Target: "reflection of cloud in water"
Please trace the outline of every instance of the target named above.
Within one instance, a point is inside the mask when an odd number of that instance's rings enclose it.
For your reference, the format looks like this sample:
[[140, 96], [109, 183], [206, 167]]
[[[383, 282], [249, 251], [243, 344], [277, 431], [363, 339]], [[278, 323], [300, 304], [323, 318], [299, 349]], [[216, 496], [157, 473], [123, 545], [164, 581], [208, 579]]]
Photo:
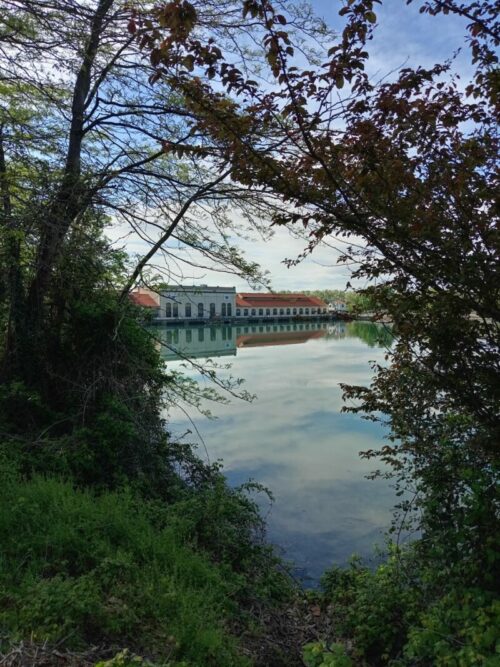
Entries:
[[[269, 539], [285, 549], [285, 556], [291, 559], [310, 576], [317, 578], [323, 569], [334, 562], [345, 562], [353, 551], [369, 557], [374, 542], [382, 543], [381, 531], [388, 527], [395, 498], [387, 482], [366, 480], [364, 476], [380, 465], [359, 458], [359, 450], [379, 448], [383, 441], [384, 431], [381, 426], [352, 415], [339, 413], [343, 405], [339, 383], [368, 384], [371, 376], [369, 360], [383, 361], [384, 350], [370, 347], [360, 338], [323, 336], [300, 345], [239, 348], [230, 375], [245, 378], [245, 388], [259, 397], [252, 403], [233, 401], [228, 405], [210, 406], [219, 419], [212, 422], [195, 418], [212, 460], [223, 459], [229, 482], [237, 485], [252, 477], [271, 489], [276, 501], [268, 518]], [[189, 425], [182, 413], [173, 410], [171, 428], [182, 433]], [[263, 500], [263, 510], [267, 513], [267, 502]]]

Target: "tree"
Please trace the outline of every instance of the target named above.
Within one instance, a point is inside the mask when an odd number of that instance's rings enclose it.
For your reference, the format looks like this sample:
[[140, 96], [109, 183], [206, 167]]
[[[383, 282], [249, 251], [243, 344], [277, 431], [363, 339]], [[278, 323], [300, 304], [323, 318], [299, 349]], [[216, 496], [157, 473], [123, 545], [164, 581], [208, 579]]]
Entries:
[[[56, 290], [55, 279], [78, 229], [80, 234], [96, 232], [85, 224], [95, 214], [117, 228], [115, 235], [133, 234], [149, 247], [120, 285], [109, 285], [113, 289], [121, 288], [121, 300], [153, 261], [158, 272], [164, 263], [167, 282], [180, 281], [185, 270], [214, 268], [260, 282], [266, 279], [255, 264], [246, 262], [232, 238], [244, 229], [266, 234], [260, 219], [275, 207], [272, 199], [229, 179], [230, 169], [219, 160], [219, 146], [198, 125], [192, 111], [187, 109], [178, 91], [149, 85], [155, 69], [141, 54], [129, 10], [115, 0], [82, 3], [65, 0], [51, 2], [28, 0], [2, 0], [0, 7], [0, 81], [2, 96], [0, 116], [1, 255], [7, 270], [1, 295], [6, 334], [2, 366], [2, 379], [22, 378], [30, 382], [43, 375], [44, 341], [52, 317], [59, 319], [53, 304], [63, 313], [67, 303]], [[229, 45], [225, 22], [233, 17], [238, 4], [228, 0], [222, 3], [203, 2], [197, 20], [204, 35], [212, 34]], [[239, 31], [253, 31], [251, 21], [243, 21]]]
[[[454, 60], [429, 67], [405, 67], [387, 80], [374, 84], [365, 72], [370, 40], [378, 21], [373, 9], [381, 0], [352, 0], [343, 5], [339, 14], [345, 17], [345, 28], [318, 68], [303, 68], [287, 28], [288, 17], [266, 0], [245, 0], [241, 9], [263, 25], [270, 85], [249, 80], [222, 52], [208, 67], [199, 43], [190, 34], [179, 37], [165, 29], [175, 47], [162, 50], [163, 27], [155, 22], [144, 45], [157, 69], [157, 77], [181, 92], [220, 146], [234, 180], [280, 197], [283, 203], [272, 224], [303, 228], [309, 239], [303, 257], [319, 244], [339, 237], [347, 246], [340, 261], [356, 265], [352, 275], [369, 283], [366, 293], [392, 318], [397, 339], [385, 367], [376, 366], [371, 387], [344, 387], [348, 409], [389, 425], [389, 444], [364, 456], [383, 458], [403, 495], [399, 508], [403, 528], [414, 527], [422, 534], [406, 562], [396, 542], [396, 563], [382, 578], [392, 577], [399, 592], [415, 590], [414, 607], [401, 611], [401, 596], [395, 596], [387, 618], [399, 618], [406, 632], [408, 619], [424, 618], [427, 607], [433, 604], [439, 622], [459, 642], [460, 628], [449, 620], [461, 595], [472, 597], [477, 608], [490, 604], [498, 561], [498, 444], [500, 440], [499, 282], [497, 163], [499, 2], [466, 2], [434, 0], [419, 2], [421, 12], [455, 14], [464, 20], [475, 74], [464, 84], [454, 71]], [[379, 613], [377, 605], [366, 602], [370, 586], [361, 589], [360, 599], [364, 615], [358, 626]], [[253, 141], [250, 119], [268, 130], [263, 141]], [[182, 68], [179, 55], [195, 59], [196, 78]], [[387, 664], [385, 653], [376, 664]]]
[[[394, 80], [375, 85], [364, 72], [369, 40], [376, 27], [375, 0], [350, 1], [340, 11], [347, 21], [340, 40], [329, 49], [327, 63], [315, 69], [302, 69], [287, 27], [288, 18], [266, 0], [252, 0], [242, 3], [242, 12], [262, 24], [267, 61], [274, 88], [264, 87], [244, 75], [219, 48], [208, 65], [203, 53], [205, 46], [189, 32], [179, 35], [163, 25], [160, 13], [142, 41], [157, 69], [156, 76], [180, 92], [219, 145], [234, 180], [280, 197], [285, 206], [273, 216], [273, 225], [303, 226], [310, 240], [304, 254], [336, 235], [348, 243], [341, 261], [358, 263], [354, 276], [372, 282], [369, 291], [393, 317], [400, 335], [400, 344], [409, 349], [434, 382], [438, 397], [444, 395], [449, 409], [465, 411], [486, 428], [482, 446], [494, 451], [498, 438], [499, 362], [498, 349], [499, 291], [495, 165], [498, 148], [496, 136], [498, 81], [496, 48], [499, 38], [497, 3], [423, 2], [420, 10], [434, 14], [454, 12], [468, 21], [469, 44], [477, 72], [464, 92], [453, 72], [453, 62], [400, 70]], [[269, 131], [256, 142], [250, 130], [256, 121]], [[331, 102], [333, 93], [349, 86], [345, 99]], [[196, 65], [196, 77], [181, 67], [185, 59]]]

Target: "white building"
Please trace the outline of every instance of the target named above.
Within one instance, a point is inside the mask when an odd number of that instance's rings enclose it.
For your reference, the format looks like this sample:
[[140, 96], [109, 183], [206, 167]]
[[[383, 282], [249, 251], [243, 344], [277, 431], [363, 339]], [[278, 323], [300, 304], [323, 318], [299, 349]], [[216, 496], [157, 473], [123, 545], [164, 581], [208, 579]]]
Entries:
[[330, 313], [347, 313], [348, 311], [348, 307], [346, 303], [346, 302], [339, 300], [335, 300], [329, 304], [328, 309]]
[[191, 320], [195, 321], [206, 320], [219, 320], [233, 317], [235, 313], [235, 303], [236, 293], [234, 287], [225, 287], [202, 285], [198, 286], [172, 286], [160, 291], [160, 311], [158, 319], [167, 321], [178, 320]]

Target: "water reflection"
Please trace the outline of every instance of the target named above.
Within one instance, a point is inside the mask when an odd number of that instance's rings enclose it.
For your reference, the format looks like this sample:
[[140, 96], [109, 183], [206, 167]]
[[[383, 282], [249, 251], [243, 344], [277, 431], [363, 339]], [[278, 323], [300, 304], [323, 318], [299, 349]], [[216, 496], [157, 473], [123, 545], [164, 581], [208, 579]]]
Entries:
[[[222, 459], [230, 483], [238, 484], [253, 478], [269, 487], [275, 496], [275, 502], [268, 517], [269, 538], [283, 549], [285, 556], [293, 561], [309, 583], [317, 580], [323, 570], [333, 562], [344, 563], [353, 552], [368, 556], [375, 542], [383, 543], [382, 533], [388, 527], [395, 498], [387, 482], [366, 480], [365, 475], [373, 470], [374, 463], [359, 459], [358, 451], [379, 447], [385, 434], [381, 426], [341, 412], [343, 405], [339, 383], [368, 384], [371, 376], [369, 361], [383, 362], [385, 344], [390, 344], [390, 331], [371, 323], [319, 322], [215, 327], [195, 328], [156, 328], [155, 333], [170, 346], [163, 353], [170, 369], [179, 364], [176, 350], [193, 357], [233, 355], [231, 374], [245, 379], [248, 391], [259, 396], [253, 403], [234, 401], [227, 405], [209, 406], [218, 418], [212, 421], [190, 415], [201, 434], [211, 459]], [[170, 413], [171, 427], [179, 434], [194, 427], [182, 412], [174, 410]], [[201, 376], [192, 370], [193, 377], [202, 381]]]
[[216, 325], [211, 326], [155, 327], [154, 334], [162, 342], [161, 352], [164, 359], [170, 360], [182, 357], [201, 358], [224, 356], [236, 356], [238, 348], [301, 344], [313, 339], [323, 338], [328, 339], [334, 338], [357, 337], [365, 341], [370, 347], [391, 345], [391, 336], [389, 328], [368, 322], [337, 322], [305, 322], [282, 324]]

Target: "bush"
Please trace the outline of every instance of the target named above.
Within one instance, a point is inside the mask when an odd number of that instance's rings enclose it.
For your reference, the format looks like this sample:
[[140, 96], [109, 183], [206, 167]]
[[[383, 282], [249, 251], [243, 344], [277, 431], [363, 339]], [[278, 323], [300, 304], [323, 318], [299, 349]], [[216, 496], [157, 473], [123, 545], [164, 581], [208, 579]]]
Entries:
[[[349, 639], [354, 646], [353, 655], [373, 666], [380, 665], [435, 667], [469, 667], [473, 666], [496, 667], [499, 663], [500, 643], [497, 638], [500, 625], [500, 604], [494, 593], [470, 586], [454, 584], [452, 592], [431, 586], [434, 563], [420, 561], [418, 542], [402, 552], [394, 551], [385, 563], [373, 570], [363, 566], [355, 559], [347, 569], [335, 567], [326, 572], [322, 580], [325, 600], [331, 610], [335, 636]], [[439, 581], [437, 571], [434, 581]]]
[[36, 640], [77, 648], [90, 644], [132, 646], [137, 653], [161, 660], [187, 660], [190, 665], [228, 667], [250, 664], [238, 652], [236, 643], [227, 633], [227, 626], [236, 613], [234, 597], [239, 585], [238, 576], [216, 565], [181, 541], [177, 530], [182, 519], [170, 520], [165, 511], [160, 524], [159, 507], [153, 508], [127, 491], [105, 493], [99, 496], [87, 491], [75, 490], [70, 484], [53, 479], [36, 477], [30, 482], [20, 480], [11, 474], [3, 474], [0, 489], [0, 624], [12, 642], [31, 636]]

